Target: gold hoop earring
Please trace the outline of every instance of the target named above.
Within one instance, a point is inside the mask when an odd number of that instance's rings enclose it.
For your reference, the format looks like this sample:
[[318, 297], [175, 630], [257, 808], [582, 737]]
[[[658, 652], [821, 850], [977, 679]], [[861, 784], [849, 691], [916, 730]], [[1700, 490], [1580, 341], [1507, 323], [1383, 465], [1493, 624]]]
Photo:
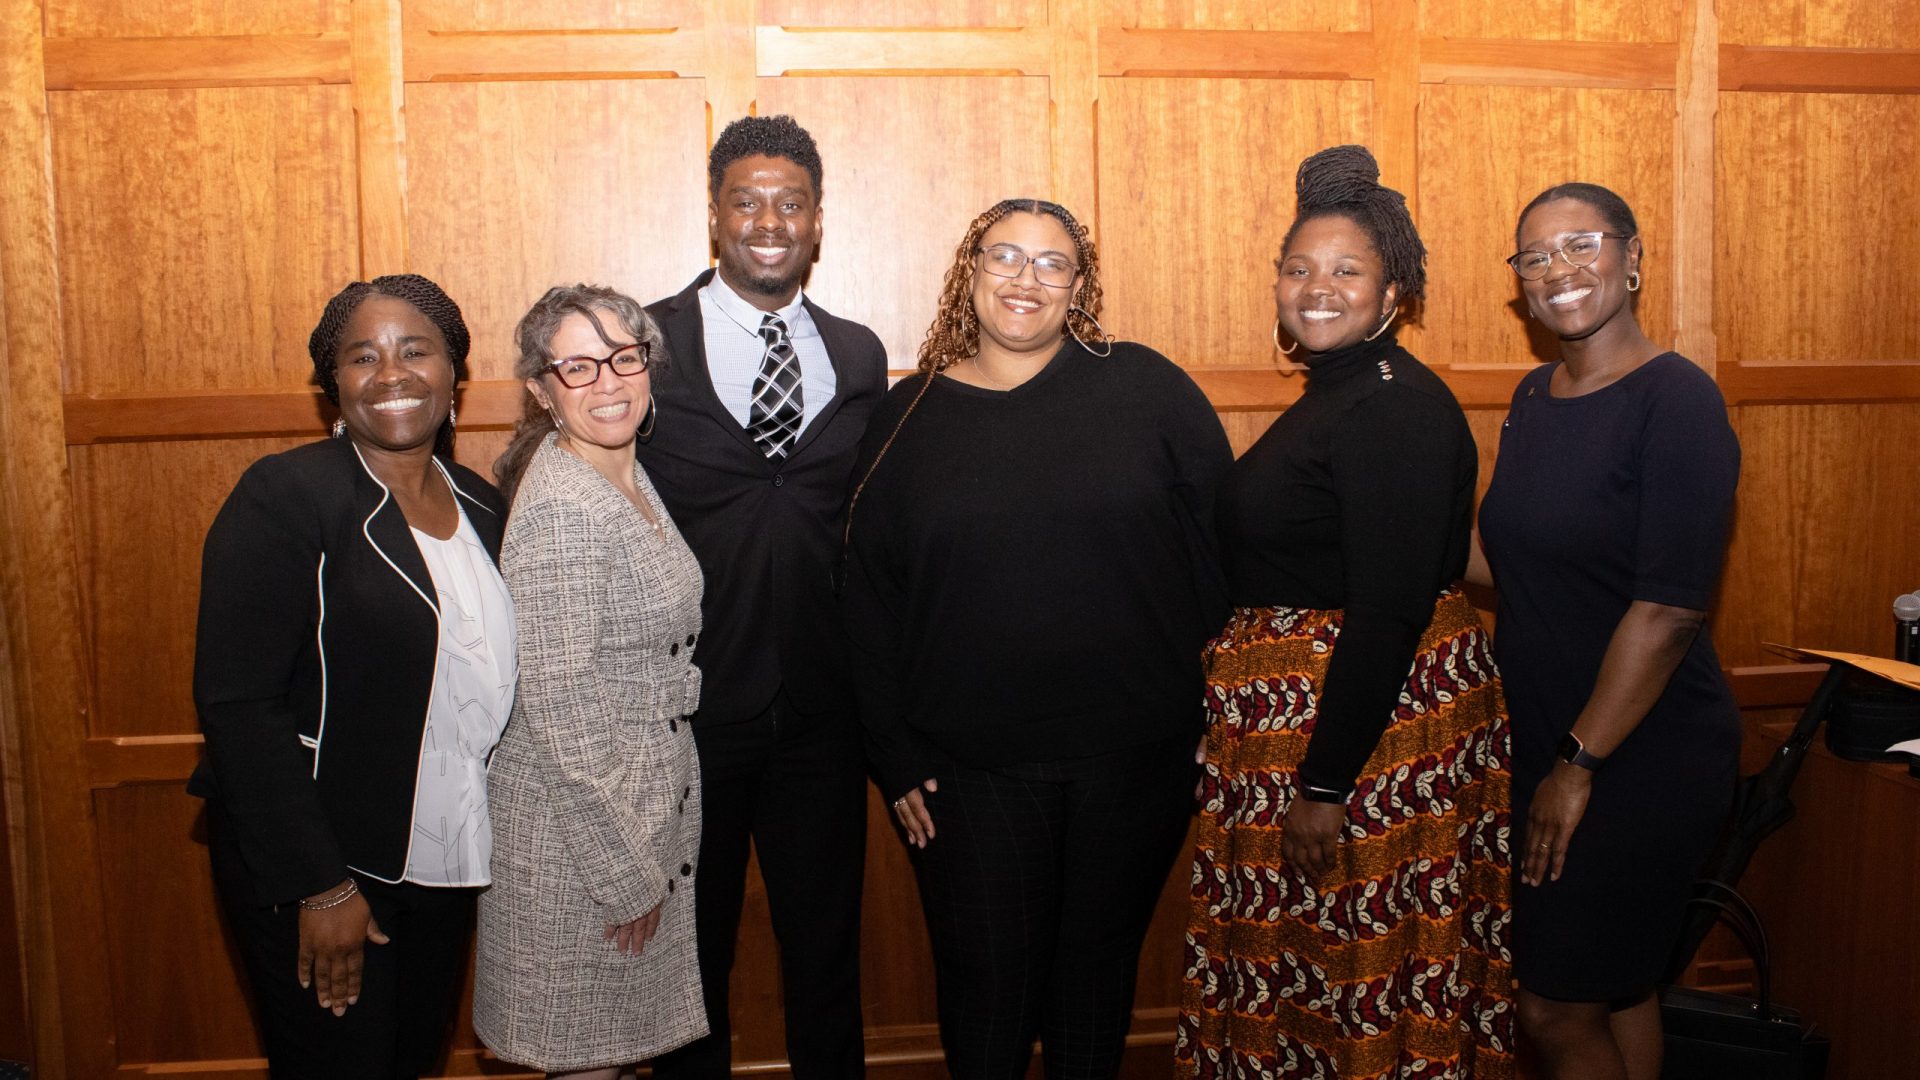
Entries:
[[[1114, 339], [1090, 312], [1076, 304], [1070, 306], [1066, 325], [1068, 334], [1089, 353], [1094, 356], [1103, 358], [1111, 355]], [[1074, 330], [1071, 316], [1076, 312], [1091, 323], [1105, 346], [1105, 352], [1096, 352], [1093, 347]]]
[[1392, 323], [1397, 313], [1397, 303], [1387, 314], [1378, 328], [1364, 339], [1367, 342], [1372, 342], [1384, 333]]
[[1641, 286], [1641, 274], [1636, 270], [1629, 273], [1627, 281], [1627, 288], [1629, 292], [1637, 292]]
[[636, 430], [636, 438], [643, 441], [650, 438], [657, 420], [657, 404], [649, 395], [649, 409], [639, 429]]
[[1276, 319], [1272, 328], [1271, 335], [1275, 349], [1281, 355], [1290, 356], [1300, 346], [1297, 341], [1290, 347], [1282, 347], [1280, 343], [1280, 322]]

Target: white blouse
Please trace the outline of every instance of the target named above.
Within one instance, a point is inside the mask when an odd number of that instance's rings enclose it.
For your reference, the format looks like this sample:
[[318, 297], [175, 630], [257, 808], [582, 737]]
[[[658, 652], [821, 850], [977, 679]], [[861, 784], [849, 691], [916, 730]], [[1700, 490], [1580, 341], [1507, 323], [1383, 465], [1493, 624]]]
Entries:
[[445, 541], [412, 529], [435, 586], [440, 613], [440, 643], [416, 789], [413, 836], [405, 879], [428, 886], [480, 886], [488, 884], [492, 843], [485, 783], [487, 759], [508, 721], [517, 679], [513, 606], [504, 581], [462, 510], [456, 534]]

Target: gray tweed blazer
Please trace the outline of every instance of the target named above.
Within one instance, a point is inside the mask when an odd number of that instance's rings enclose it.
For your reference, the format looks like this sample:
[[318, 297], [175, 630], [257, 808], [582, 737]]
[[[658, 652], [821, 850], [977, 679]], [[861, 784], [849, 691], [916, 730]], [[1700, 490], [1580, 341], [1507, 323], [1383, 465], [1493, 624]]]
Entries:
[[[550, 435], [527, 468], [509, 518], [500, 564], [515, 604], [520, 670], [517, 704], [488, 769], [494, 850], [491, 887], [481, 896], [474, 1018], [476, 1033], [502, 1058], [553, 1072], [645, 1060], [707, 1032], [694, 939], [694, 867], [699, 843], [700, 785], [691, 728], [684, 719], [698, 704], [701, 671], [691, 662], [701, 627], [702, 577], [696, 561], [638, 464], [635, 479], [664, 527], [659, 532], [589, 464], [556, 446]], [[620, 955], [602, 935], [606, 927], [637, 918], [660, 906], [659, 932], [638, 957]]]

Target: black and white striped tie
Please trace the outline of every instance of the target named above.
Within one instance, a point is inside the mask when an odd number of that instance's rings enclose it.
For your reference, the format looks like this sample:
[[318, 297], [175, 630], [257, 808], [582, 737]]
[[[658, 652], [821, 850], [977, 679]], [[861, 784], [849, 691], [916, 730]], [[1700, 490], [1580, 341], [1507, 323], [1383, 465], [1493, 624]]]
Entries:
[[782, 459], [791, 449], [800, 431], [804, 414], [804, 405], [800, 363], [789, 338], [787, 325], [776, 314], [766, 314], [758, 331], [766, 344], [760, 371], [753, 386], [747, 431], [768, 459]]

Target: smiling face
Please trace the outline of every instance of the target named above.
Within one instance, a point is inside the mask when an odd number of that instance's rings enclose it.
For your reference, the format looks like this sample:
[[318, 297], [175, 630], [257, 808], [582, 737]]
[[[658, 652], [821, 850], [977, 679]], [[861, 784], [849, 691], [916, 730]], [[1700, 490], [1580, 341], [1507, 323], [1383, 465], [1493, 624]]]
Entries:
[[[617, 449], [630, 445], [650, 405], [650, 374], [645, 371], [629, 376], [616, 375], [611, 365], [598, 365], [595, 382], [583, 387], [568, 387], [552, 372], [527, 380], [527, 389], [552, 413], [562, 434], [569, 440], [607, 449]], [[576, 357], [603, 358], [636, 341], [611, 310], [596, 308], [594, 320], [578, 313], [567, 315], [550, 340], [550, 350], [556, 361]]]
[[[1620, 318], [1634, 319], [1627, 282], [1629, 274], [1637, 271], [1641, 248], [1638, 237], [1625, 241], [1610, 237], [1603, 239], [1598, 257], [1586, 267], [1572, 267], [1560, 254], [1552, 257], [1547, 274], [1538, 280], [1521, 282], [1531, 312], [1546, 328], [1564, 340], [1585, 339]], [[1536, 207], [1521, 221], [1518, 236], [1520, 250], [1555, 251], [1578, 233], [1614, 233], [1598, 209], [1579, 199], [1563, 198]]]
[[344, 324], [334, 358], [341, 416], [351, 437], [361, 444], [397, 452], [416, 450], [432, 444], [453, 403], [454, 367], [441, 330], [412, 304], [398, 298], [376, 294], [363, 300]]
[[[980, 329], [979, 351], [1013, 356], [1053, 352], [1059, 346], [1077, 279], [1065, 288], [1041, 284], [1030, 262], [1013, 278], [1000, 277], [981, 268], [981, 256], [975, 255], [971, 301]], [[1030, 259], [1046, 255], [1077, 265], [1074, 242], [1064, 226], [1051, 216], [1021, 212], [1008, 215], [985, 231], [978, 246], [982, 249], [1005, 247], [1017, 249]]]
[[773, 310], [791, 301], [811, 264], [821, 231], [822, 212], [807, 170], [785, 158], [755, 155], [738, 159], [725, 168], [720, 186], [710, 205], [710, 238], [718, 254], [718, 274], [738, 293], [764, 310]]
[[1397, 302], [1397, 287], [1384, 284], [1383, 264], [1366, 232], [1350, 218], [1339, 214], [1311, 219], [1297, 226], [1291, 243], [1278, 262], [1275, 295], [1278, 320], [1289, 335], [1311, 353], [1320, 354], [1359, 343], [1378, 330]]

